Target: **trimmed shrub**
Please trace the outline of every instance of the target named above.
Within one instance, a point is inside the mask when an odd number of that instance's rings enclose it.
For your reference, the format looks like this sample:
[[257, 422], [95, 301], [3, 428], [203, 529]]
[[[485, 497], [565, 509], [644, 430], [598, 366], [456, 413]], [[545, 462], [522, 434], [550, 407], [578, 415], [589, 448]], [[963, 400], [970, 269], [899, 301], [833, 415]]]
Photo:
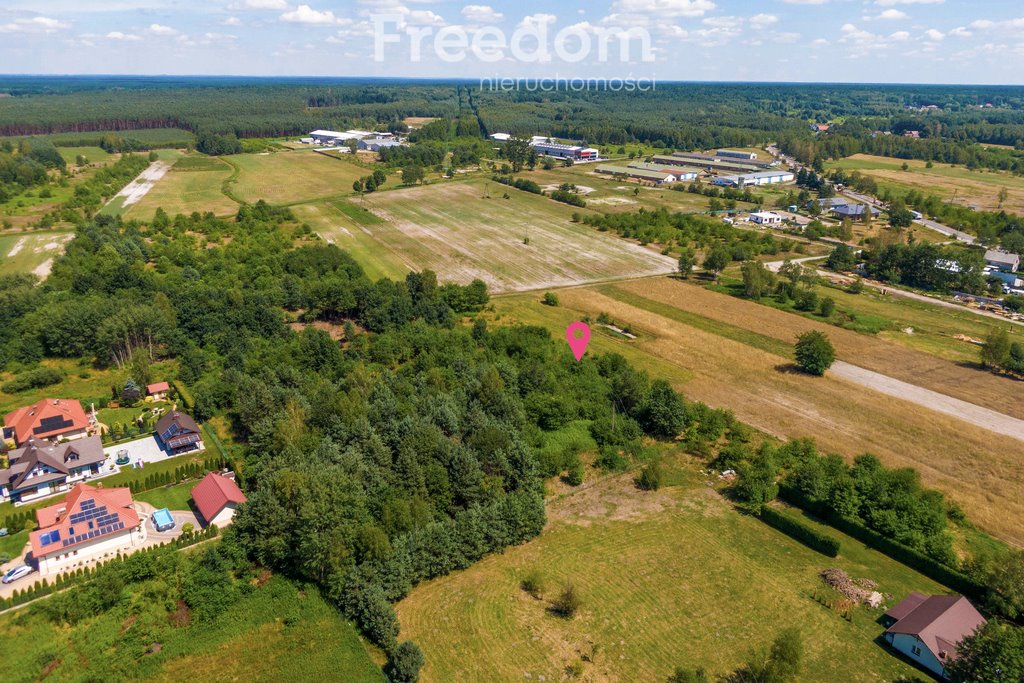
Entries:
[[763, 521], [774, 528], [784, 533], [814, 550], [833, 558], [839, 554], [840, 548], [840, 541], [815, 529], [798, 519], [769, 506], [762, 506], [759, 517]]

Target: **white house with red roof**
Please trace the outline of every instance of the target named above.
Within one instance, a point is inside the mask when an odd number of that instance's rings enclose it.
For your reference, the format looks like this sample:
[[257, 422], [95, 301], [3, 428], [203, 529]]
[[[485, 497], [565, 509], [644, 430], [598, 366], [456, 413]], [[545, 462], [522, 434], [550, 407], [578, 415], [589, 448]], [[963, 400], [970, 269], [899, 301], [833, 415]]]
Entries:
[[246, 497], [235, 482], [233, 478], [222, 474], [210, 472], [192, 489], [192, 498], [196, 508], [208, 525], [214, 524], [222, 528], [230, 524], [239, 504], [246, 502]]
[[147, 535], [143, 519], [134, 508], [132, 495], [128, 488], [101, 489], [80, 483], [73, 487], [63, 502], [36, 510], [39, 529], [30, 533], [31, 552], [42, 576], [54, 575], [110, 559], [144, 544]]
[[71, 440], [84, 437], [88, 434], [90, 423], [79, 401], [63, 399], [44, 399], [32, 405], [23, 407], [5, 415], [4, 420], [3, 435], [5, 439], [13, 439], [18, 446], [24, 445], [31, 438], [52, 440]]
[[885, 634], [886, 641], [905, 656], [941, 677], [946, 677], [945, 667], [958, 656], [958, 644], [986, 623], [985, 619], [965, 597], [956, 595], [926, 596], [920, 593], [912, 592], [883, 616], [891, 624]]
[[170, 391], [170, 387], [168, 382], [164, 381], [147, 385], [146, 390], [146, 395], [153, 398], [155, 400], [160, 401], [165, 399]]

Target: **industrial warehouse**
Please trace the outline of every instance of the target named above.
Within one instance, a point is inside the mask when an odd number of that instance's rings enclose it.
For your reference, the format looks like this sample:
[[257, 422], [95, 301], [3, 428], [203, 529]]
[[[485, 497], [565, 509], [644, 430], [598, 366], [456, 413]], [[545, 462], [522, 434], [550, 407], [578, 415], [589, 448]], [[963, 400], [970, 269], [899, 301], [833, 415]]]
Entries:
[[679, 178], [672, 172], [660, 170], [651, 170], [629, 166], [607, 165], [601, 165], [596, 168], [596, 172], [613, 176], [653, 182], [659, 184], [678, 182]]
[[777, 170], [775, 171], [768, 171], [738, 175], [729, 175], [716, 177], [712, 180], [712, 184], [719, 186], [739, 188], [791, 182], [795, 180], [795, 176], [792, 172]]

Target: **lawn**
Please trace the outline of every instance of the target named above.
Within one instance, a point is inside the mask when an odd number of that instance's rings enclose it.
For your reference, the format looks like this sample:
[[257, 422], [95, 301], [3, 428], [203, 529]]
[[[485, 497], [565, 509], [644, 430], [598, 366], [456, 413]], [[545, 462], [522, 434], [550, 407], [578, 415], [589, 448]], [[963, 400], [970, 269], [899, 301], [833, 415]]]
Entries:
[[23, 529], [17, 531], [12, 528], [8, 528], [9, 535], [0, 538], [0, 555], [7, 555], [12, 559], [18, 556], [24, 550], [27, 543], [29, 542], [28, 531]]
[[[752, 648], [766, 646], [781, 629], [795, 625], [804, 636], [805, 662], [801, 681], [925, 680], [917, 672], [874, 642], [883, 630], [875, 621], [879, 613], [859, 607], [851, 623], [812, 599], [813, 593], [828, 594], [817, 575], [823, 568], [840, 567], [855, 577], [871, 578], [897, 600], [912, 590], [943, 591], [936, 583], [844, 536], [841, 557], [828, 559], [754, 519], [736, 512], [683, 457], [683, 484], [653, 492], [636, 491], [630, 474], [597, 479], [592, 469], [584, 486], [549, 499], [547, 528], [536, 540], [487, 558], [468, 569], [418, 586], [397, 607], [403, 638], [411, 638], [421, 646], [428, 660], [421, 681], [565, 680], [567, 668], [584, 658], [582, 681], [664, 681], [676, 666], [703, 667], [716, 676], [740, 666]], [[581, 611], [570, 621], [548, 613], [548, 601], [570, 582], [582, 597]], [[518, 585], [526, 574], [539, 569], [544, 585], [540, 601], [529, 596]]]
[[[225, 158], [238, 172], [238, 176], [229, 183], [231, 193], [245, 201], [254, 202], [261, 199], [274, 204], [286, 204], [354, 194], [353, 182], [373, 172], [342, 159], [335, 159], [310, 151], [289, 151], [285, 152], [235, 155]], [[388, 183], [397, 182], [393, 176]]]
[[1016, 383], [878, 339], [836, 328], [677, 281], [657, 279], [559, 291], [560, 307], [542, 306], [536, 294], [496, 298], [494, 324], [518, 322], [541, 325], [560, 337], [569, 322], [607, 312], [620, 326], [628, 324], [640, 338], [632, 342], [598, 327], [589, 346], [595, 351], [617, 351], [653, 376], [667, 379], [689, 398], [733, 411], [740, 420], [776, 438], [814, 437], [822, 450], [850, 457], [870, 451], [891, 466], [916, 467], [926, 485], [940, 489], [965, 509], [969, 517], [983, 529], [1010, 542], [1024, 543], [1024, 499], [1021, 495], [1024, 475], [1024, 444], [913, 404], [879, 394], [836, 377], [813, 378], [790, 371], [792, 359], [784, 350], [803, 329], [824, 329], [836, 345], [841, 358], [863, 367], [1010, 414], [1017, 414]]
[[209, 211], [221, 216], [237, 213], [238, 204], [222, 192], [223, 185], [233, 172], [232, 167], [221, 159], [189, 155], [178, 158], [172, 167], [152, 188], [148, 193], [124, 212], [126, 218], [150, 220], [159, 206], [171, 216], [181, 213], [189, 214], [196, 210], [201, 213]]
[[76, 164], [77, 157], [80, 155], [85, 156], [90, 164], [103, 164], [112, 160], [113, 156], [105, 150], [97, 146], [83, 146], [81, 147], [59, 147], [58, 151], [67, 164], [71, 165]]
[[317, 209], [295, 207], [301, 219], [310, 222], [324, 238], [350, 250], [371, 273], [399, 276], [408, 269], [437, 271], [440, 280], [467, 283], [478, 277], [488, 283], [492, 292], [528, 290], [671, 272], [676, 266], [675, 261], [647, 248], [571, 221], [575, 208], [535, 195], [481, 180], [476, 180], [374, 193], [363, 198], [349, 200], [356, 208], [320, 203]]
[[269, 582], [236, 599], [217, 619], [176, 628], [168, 620], [165, 605], [138, 594], [108, 612], [71, 626], [53, 625], [38, 606], [0, 616], [0, 661], [5, 662], [5, 679], [13, 683], [22, 681], [145, 680], [175, 682], [198, 677], [205, 682], [339, 680], [339, 675], [348, 683], [384, 683], [384, 678], [352, 624], [347, 622], [310, 587], [300, 589], [283, 578], [273, 577]]
[[74, 237], [73, 233], [66, 231], [46, 231], [40, 232], [0, 234], [0, 269], [5, 273], [33, 273], [42, 278], [49, 274], [54, 258], [63, 253], [64, 245]]
[[[949, 200], [955, 194], [958, 203], [974, 206], [981, 210], [996, 211], [999, 207], [998, 195], [1001, 189], [1006, 188], [1009, 194], [1003, 208], [1010, 212], [1024, 213], [1024, 178], [1004, 172], [981, 170], [972, 171], [964, 167], [934, 162], [932, 169], [927, 168], [925, 161], [900, 159], [860, 154], [851, 157], [830, 163], [828, 167], [859, 171], [863, 174], [875, 178], [880, 188], [903, 192], [913, 189]], [[905, 172], [901, 167], [905, 164], [909, 167]]]
[[135, 500], [149, 503], [158, 509], [167, 508], [171, 510], [189, 510], [192, 490], [198, 482], [190, 481], [181, 484], [164, 487], [140, 493], [135, 495]]

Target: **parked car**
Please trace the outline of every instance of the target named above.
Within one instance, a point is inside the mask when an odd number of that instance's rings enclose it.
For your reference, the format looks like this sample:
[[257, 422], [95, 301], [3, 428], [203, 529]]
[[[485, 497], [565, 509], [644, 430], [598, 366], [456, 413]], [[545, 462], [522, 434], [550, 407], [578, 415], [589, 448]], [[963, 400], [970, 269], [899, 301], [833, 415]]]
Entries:
[[35, 571], [34, 568], [28, 565], [21, 565], [11, 569], [5, 573], [2, 579], [2, 584], [9, 584], [22, 578]]

